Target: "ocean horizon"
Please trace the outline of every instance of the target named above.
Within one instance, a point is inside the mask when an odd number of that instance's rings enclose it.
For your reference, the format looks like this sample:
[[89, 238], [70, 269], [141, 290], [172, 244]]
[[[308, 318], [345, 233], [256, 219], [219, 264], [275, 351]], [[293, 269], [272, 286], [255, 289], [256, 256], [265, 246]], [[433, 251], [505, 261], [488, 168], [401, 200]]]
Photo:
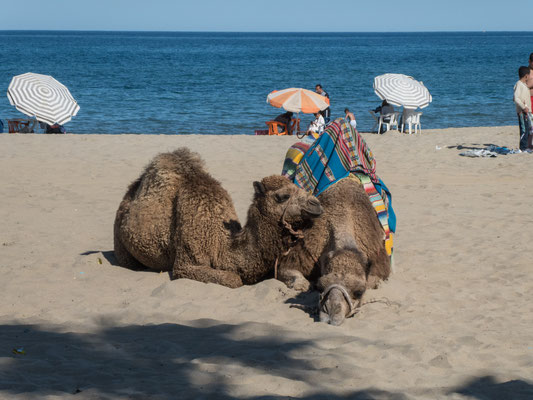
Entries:
[[[368, 111], [381, 104], [372, 87], [373, 77], [385, 73], [403, 73], [423, 82], [433, 95], [433, 103], [422, 111], [422, 129], [458, 127], [515, 125], [517, 121], [512, 96], [519, 65], [526, 65], [532, 47], [533, 32], [486, 31], [444, 32], [273, 32], [67, 31], [0, 31], [1, 60], [0, 65], [0, 89], [5, 91], [0, 98], [0, 119], [25, 117], [10, 104], [5, 94], [12, 76], [28, 72], [51, 75], [67, 86], [81, 107], [79, 113], [66, 125], [67, 131], [76, 133], [217, 134], [254, 134], [255, 129], [266, 129], [265, 123], [283, 111], [266, 104], [268, 92], [289, 87], [302, 87], [312, 90], [319, 82], [330, 95], [332, 118], [343, 116], [346, 107], [354, 111], [360, 131], [369, 131], [374, 123]], [[300, 114], [303, 126], [313, 119], [310, 114]]]

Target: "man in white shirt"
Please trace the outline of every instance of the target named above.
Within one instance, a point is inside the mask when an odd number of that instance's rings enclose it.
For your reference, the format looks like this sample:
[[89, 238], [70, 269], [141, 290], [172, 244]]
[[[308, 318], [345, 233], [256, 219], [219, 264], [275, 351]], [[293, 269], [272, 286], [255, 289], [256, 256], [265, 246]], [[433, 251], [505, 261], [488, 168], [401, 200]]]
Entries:
[[531, 75], [531, 69], [526, 66], [521, 66], [518, 71], [519, 79], [514, 87], [514, 95], [513, 99], [515, 104], [519, 123], [520, 137], [519, 147], [522, 151], [527, 150], [530, 145], [529, 140], [531, 132], [531, 101], [530, 88], [533, 78]]

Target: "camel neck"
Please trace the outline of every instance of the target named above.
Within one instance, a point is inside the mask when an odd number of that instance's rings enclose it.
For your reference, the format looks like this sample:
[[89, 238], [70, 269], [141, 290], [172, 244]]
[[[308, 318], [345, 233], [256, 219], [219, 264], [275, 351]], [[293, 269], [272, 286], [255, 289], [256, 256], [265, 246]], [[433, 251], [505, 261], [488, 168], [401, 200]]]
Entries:
[[269, 223], [257, 212], [250, 210], [247, 221], [242, 233], [234, 237], [230, 247], [234, 264], [233, 265], [238, 269], [238, 273], [245, 284], [255, 283], [272, 275], [273, 277], [274, 262], [282, 250], [282, 243], [279, 226]]

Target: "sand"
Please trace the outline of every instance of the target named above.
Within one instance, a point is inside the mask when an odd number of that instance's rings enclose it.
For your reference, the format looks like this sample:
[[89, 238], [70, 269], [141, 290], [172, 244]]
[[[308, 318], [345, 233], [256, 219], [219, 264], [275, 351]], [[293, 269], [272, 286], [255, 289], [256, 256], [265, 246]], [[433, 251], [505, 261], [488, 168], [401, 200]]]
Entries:
[[61, 399], [182, 399], [229, 398], [252, 399], [289, 398], [318, 399], [533, 399], [533, 324], [531, 243], [533, 236], [533, 155], [520, 154], [486, 158], [461, 158], [458, 146], [475, 147], [486, 144], [517, 147], [517, 127], [431, 130], [418, 135], [363, 134], [377, 159], [378, 173], [391, 190], [399, 224], [395, 244], [395, 273], [380, 289], [367, 292], [366, 298], [388, 299], [391, 303], [378, 302], [365, 305], [361, 312], [338, 328], [318, 322], [311, 313], [290, 306], [294, 304], [316, 304], [317, 293], [298, 294], [274, 279], [237, 289], [185, 280], [170, 281], [168, 273], [136, 272], [115, 265], [112, 233], [114, 214], [128, 185], [155, 154], [184, 146], [200, 152], [210, 171], [231, 194], [242, 223], [253, 192], [252, 181], [280, 172], [286, 149], [296, 140], [292, 137], [105, 135], [0, 135], [0, 398]]

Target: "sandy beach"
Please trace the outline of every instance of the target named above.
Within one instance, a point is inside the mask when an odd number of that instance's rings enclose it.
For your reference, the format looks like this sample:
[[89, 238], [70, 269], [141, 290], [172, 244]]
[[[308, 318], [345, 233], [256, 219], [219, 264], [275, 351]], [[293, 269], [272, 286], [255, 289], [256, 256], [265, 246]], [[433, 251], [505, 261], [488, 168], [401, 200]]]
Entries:
[[517, 148], [518, 128], [507, 127], [426, 130], [420, 135], [403, 135], [393, 131], [385, 135], [363, 134], [377, 159], [377, 172], [391, 190], [399, 225], [395, 239], [395, 273], [379, 289], [366, 292], [366, 299], [389, 299], [365, 305], [361, 312], [337, 328], [318, 322], [313, 314], [290, 305], [315, 305], [317, 292], [299, 294], [274, 279], [236, 289], [186, 280], [170, 281], [168, 273], [130, 271], [117, 265], [113, 253], [113, 224], [115, 212], [129, 183], [135, 179], [153, 156], [185, 145], [201, 154], [209, 170], [229, 192], [243, 224], [253, 191], [252, 182], [268, 175], [280, 173], [286, 150], [297, 138], [289, 137], [178, 135], [0, 135], [0, 269], [0, 399], [269, 399], [274, 398], [329, 399], [533, 399], [533, 266], [531, 244], [533, 236], [533, 154], [501, 155], [495, 158], [467, 158], [458, 153], [490, 144]]

